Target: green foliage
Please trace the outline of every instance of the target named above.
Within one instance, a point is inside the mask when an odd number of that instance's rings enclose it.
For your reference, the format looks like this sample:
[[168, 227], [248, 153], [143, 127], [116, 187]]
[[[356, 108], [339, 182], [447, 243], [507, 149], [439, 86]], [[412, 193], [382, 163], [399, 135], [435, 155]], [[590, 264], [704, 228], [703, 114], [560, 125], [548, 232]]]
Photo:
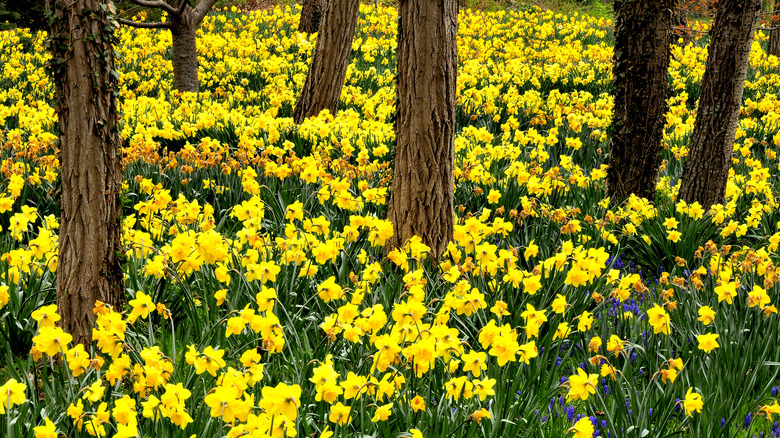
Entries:
[[0, 30], [18, 27], [29, 28], [35, 30], [43, 30], [46, 26], [45, 16], [46, 8], [46, 0], [0, 0]]
[[540, 0], [527, 3], [539, 6], [566, 14], [574, 14], [572, 13], [586, 14], [598, 18], [612, 19], [614, 16], [611, 0]]
[[511, 6], [511, 0], [458, 0], [460, 9], [476, 9], [486, 11], [498, 11], [503, 10]]

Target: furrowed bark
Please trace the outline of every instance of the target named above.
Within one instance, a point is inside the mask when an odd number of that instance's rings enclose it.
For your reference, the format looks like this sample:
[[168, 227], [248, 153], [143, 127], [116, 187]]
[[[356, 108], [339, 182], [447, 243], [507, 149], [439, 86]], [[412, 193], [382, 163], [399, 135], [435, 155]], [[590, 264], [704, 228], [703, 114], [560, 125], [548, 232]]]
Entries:
[[611, 149], [607, 179], [608, 192], [614, 201], [620, 202], [633, 194], [653, 200], [660, 165], [663, 134], [669, 89], [667, 78], [670, 52], [673, 0], [617, 0], [614, 5], [615, 11], [615, 43], [613, 71], [615, 104], [612, 125]]
[[414, 235], [420, 236], [425, 244], [431, 247], [431, 255], [437, 258], [443, 254], [452, 238], [454, 223], [454, 204], [453, 184], [457, 57], [456, 35], [458, 6], [456, 0], [400, 0], [399, 8], [397, 56], [398, 62], [396, 140], [396, 151], [391, 195], [388, 215], [394, 226], [394, 236], [388, 241], [387, 250], [399, 247]]
[[63, 329], [72, 334], [76, 343], [90, 343], [96, 301], [100, 301], [119, 309], [124, 294], [124, 280], [122, 266], [120, 189], [122, 175], [120, 141], [117, 126], [117, 104], [115, 94], [118, 84], [114, 71], [114, 58], [110, 23], [98, 0], [55, 0], [53, 6], [54, 17], [51, 27], [51, 67], [57, 96], [62, 187], [59, 256], [57, 274], [58, 304]]
[[717, 14], [712, 28], [706, 68], [702, 81], [702, 90], [688, 157], [684, 165], [678, 198], [688, 203], [698, 202], [706, 210], [714, 204], [723, 203], [728, 177], [749, 59], [750, 49], [761, 6], [761, 0], [721, 0], [718, 4]]

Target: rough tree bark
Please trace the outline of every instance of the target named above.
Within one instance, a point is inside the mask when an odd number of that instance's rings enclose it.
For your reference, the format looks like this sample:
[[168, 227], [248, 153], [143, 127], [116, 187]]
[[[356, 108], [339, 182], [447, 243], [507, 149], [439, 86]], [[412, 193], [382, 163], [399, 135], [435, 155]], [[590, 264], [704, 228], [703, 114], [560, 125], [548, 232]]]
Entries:
[[172, 37], [172, 45], [174, 84], [174, 89], [181, 91], [199, 92], [198, 67], [196, 37], [196, 33], [199, 22], [193, 12], [194, 10], [187, 5], [180, 16], [176, 16], [172, 17], [172, 23], [170, 29]]
[[97, 300], [118, 308], [124, 294], [124, 281], [122, 268], [120, 191], [121, 187], [121, 156], [115, 92], [118, 86], [114, 71], [114, 56], [110, 23], [103, 5], [99, 0], [54, 0], [51, 27], [51, 67], [57, 96], [61, 159], [60, 175], [62, 184], [59, 260], [57, 272], [58, 304], [63, 329], [72, 334], [76, 343], [88, 343], [91, 338], [91, 327], [94, 320], [93, 309]]
[[670, 52], [673, 0], [618, 0], [614, 2], [615, 18], [615, 42], [613, 72], [615, 105], [612, 125], [611, 150], [607, 175], [608, 192], [612, 199], [619, 202], [634, 194], [653, 200], [660, 164], [660, 158], [667, 105], [666, 101], [669, 89], [667, 80]]
[[780, 2], [777, 0], [774, 3], [771, 17], [771, 21], [772, 29], [770, 32], [770, 37], [768, 45], [768, 54], [780, 57], [780, 8], [778, 4]]
[[712, 28], [706, 67], [702, 82], [702, 89], [688, 157], [684, 165], [678, 198], [689, 203], [697, 202], [707, 210], [714, 204], [723, 203], [743, 93], [751, 45], [761, 6], [761, 0], [721, 0], [718, 4], [717, 14]]
[[311, 33], [318, 32], [322, 14], [323, 4], [328, 0], [303, 0], [298, 32]]
[[457, 57], [456, 35], [458, 6], [456, 0], [400, 0], [399, 7], [397, 47], [398, 71], [397, 86], [396, 155], [388, 216], [394, 226], [394, 235], [388, 242], [387, 249], [401, 246], [414, 235], [420, 236], [425, 244], [431, 247], [431, 255], [437, 258], [446, 251], [447, 243], [452, 240], [454, 221], [454, 203], [453, 184]]
[[335, 115], [337, 111], [350, 57], [352, 44], [359, 14], [359, 0], [329, 0], [325, 7], [313, 56], [306, 80], [293, 114], [294, 122], [300, 124], [308, 117], [317, 115], [325, 108]]
[[174, 73], [174, 89], [181, 91], [195, 92], [199, 91], [196, 33], [198, 27], [217, 0], [199, 0], [194, 8], [189, 5], [189, 0], [172, 0], [172, 4], [163, 0], [129, 0], [140, 6], [161, 9], [169, 15], [166, 22], [137, 22], [125, 19], [118, 19], [120, 23], [133, 27], [155, 29], [169, 29], [172, 36], [173, 67]]

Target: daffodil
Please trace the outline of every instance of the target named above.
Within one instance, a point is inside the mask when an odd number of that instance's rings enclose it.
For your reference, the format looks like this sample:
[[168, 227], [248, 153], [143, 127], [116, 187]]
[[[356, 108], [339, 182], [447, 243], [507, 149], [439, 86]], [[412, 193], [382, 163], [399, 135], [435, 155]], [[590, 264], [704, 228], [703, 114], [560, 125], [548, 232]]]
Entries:
[[572, 432], [575, 438], [591, 438], [595, 430], [591, 421], [589, 417], [585, 416], [577, 421], [572, 428], [571, 428], [566, 432]]
[[330, 413], [328, 419], [332, 422], [342, 426], [352, 421], [350, 414], [351, 410], [351, 406], [345, 406], [340, 402], [335, 405], [331, 406]]
[[44, 420], [44, 424], [37, 426], [33, 428], [34, 436], [36, 438], [57, 438], [57, 432], [55, 424], [47, 417]]
[[701, 395], [697, 393], [692, 392], [694, 388], [689, 388], [686, 394], [684, 401], [682, 402], [686, 415], [691, 416], [693, 412], [701, 413], [703, 406], [703, 400]]
[[16, 405], [21, 405], [27, 401], [26, 394], [26, 385], [12, 378], [0, 387], [0, 414], [6, 414], [7, 409], [11, 409]]
[[424, 398], [419, 395], [417, 395], [411, 400], [410, 404], [415, 413], [421, 410], [424, 411], [426, 410], [426, 406]]
[[653, 327], [655, 334], [662, 333], [666, 335], [670, 335], [670, 328], [671, 320], [669, 314], [661, 307], [656, 303], [652, 308], [647, 311], [648, 319], [649, 324]]
[[708, 334], [697, 335], [698, 344], [698, 348], [708, 353], [719, 347], [717, 340], [719, 335], [715, 333], [708, 333]]
[[596, 374], [592, 374], [588, 375], [585, 371], [580, 368], [577, 368], [577, 374], [570, 376], [568, 380], [569, 384], [569, 391], [567, 394], [567, 400], [587, 400], [590, 394], [595, 394], [598, 375]]
[[704, 325], [708, 325], [714, 321], [716, 313], [711, 307], [707, 306], [701, 306], [698, 311], [699, 316], [697, 320], [702, 322]]

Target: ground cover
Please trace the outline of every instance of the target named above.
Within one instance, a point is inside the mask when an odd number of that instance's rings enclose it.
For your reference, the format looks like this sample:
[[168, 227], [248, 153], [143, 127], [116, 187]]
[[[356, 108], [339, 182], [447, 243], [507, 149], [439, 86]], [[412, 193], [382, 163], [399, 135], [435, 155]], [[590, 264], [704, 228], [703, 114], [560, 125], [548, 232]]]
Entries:
[[611, 110], [611, 22], [536, 10], [490, 12], [460, 11], [456, 156], [456, 231], [447, 255], [434, 263], [419, 241], [385, 255], [384, 244], [393, 228], [384, 218], [393, 154], [395, 9], [363, 7], [339, 115], [323, 114], [298, 126], [291, 121], [292, 107], [303, 83], [314, 39], [297, 33], [297, 10], [278, 8], [244, 14], [229, 10], [209, 15], [199, 31], [201, 95], [172, 92], [169, 33], [121, 28], [118, 61], [125, 171], [124, 193], [127, 305], [121, 309], [96, 308], [97, 323], [90, 348], [75, 347], [56, 325], [55, 289], [58, 203], [56, 132], [52, 89], [44, 70], [44, 37], [19, 30], [0, 33], [0, 190], [0, 334], [0, 436], [254, 437], [269, 436], [566, 436], [780, 436], [776, 418], [780, 366], [777, 257], [780, 217], [776, 200], [780, 119], [778, 58], [765, 56], [761, 31], [754, 42], [726, 204], [710, 210], [674, 202], [706, 59], [705, 38], [672, 50], [670, 106], [658, 195], [652, 201], [635, 198], [615, 207], [605, 197], [605, 166]]

